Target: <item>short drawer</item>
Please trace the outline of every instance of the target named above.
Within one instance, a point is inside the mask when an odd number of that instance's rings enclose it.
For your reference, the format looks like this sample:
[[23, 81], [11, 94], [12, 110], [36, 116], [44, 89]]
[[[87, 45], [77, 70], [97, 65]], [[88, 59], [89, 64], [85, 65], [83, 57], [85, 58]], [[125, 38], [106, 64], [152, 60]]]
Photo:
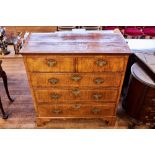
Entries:
[[112, 87], [116, 87], [120, 86], [122, 75], [121, 73], [98, 73], [94, 74], [90, 73], [78, 73], [80, 74], [74, 73], [76, 74], [70, 73], [65, 73], [67, 74], [61, 73], [33, 73], [32, 72], [31, 77], [32, 86], [37, 87], [42, 87], [59, 86], [81, 86], [85, 87], [89, 86], [95, 86]]
[[71, 57], [55, 56], [43, 56], [37, 57], [33, 56], [31, 57], [27, 57], [26, 60], [28, 68], [29, 71], [32, 72], [73, 72], [74, 70], [74, 59]]
[[125, 63], [125, 57], [117, 56], [96, 56], [92, 57], [79, 57], [77, 63], [77, 68], [78, 72], [101, 72], [106, 71], [117, 72], [124, 71]]
[[38, 103], [39, 102], [44, 102], [61, 101], [69, 100], [76, 101], [103, 101], [112, 102], [116, 102], [118, 94], [118, 90], [116, 89], [110, 89], [94, 90], [96, 89], [90, 90], [86, 90], [78, 88], [74, 88], [66, 90], [59, 89], [39, 90], [35, 90], [35, 95]]
[[88, 117], [105, 116], [112, 116], [114, 114], [115, 110], [114, 106], [96, 106], [86, 105], [82, 105], [77, 107], [76, 103], [75, 105], [56, 105], [58, 106], [50, 105], [39, 105], [38, 108], [39, 117], [71, 117], [84, 117], [88, 116]]

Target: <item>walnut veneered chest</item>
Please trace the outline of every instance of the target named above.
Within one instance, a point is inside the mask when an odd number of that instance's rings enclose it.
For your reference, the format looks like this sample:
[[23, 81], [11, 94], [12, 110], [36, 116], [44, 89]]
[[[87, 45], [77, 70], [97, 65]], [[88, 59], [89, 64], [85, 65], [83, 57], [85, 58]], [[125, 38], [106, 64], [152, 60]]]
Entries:
[[[115, 122], [117, 105], [119, 100], [123, 81], [130, 50], [123, 37], [119, 32], [95, 31], [87, 31], [85, 32], [66, 32], [44, 33], [32, 33], [29, 37], [24, 47], [20, 52], [23, 56], [33, 96], [37, 119], [37, 125], [42, 125], [49, 124], [57, 120], [61, 120], [65, 121], [70, 120], [75, 121], [75, 125], [80, 120], [101, 120], [103, 126], [113, 126]], [[65, 122], [63, 127], [65, 128]]]

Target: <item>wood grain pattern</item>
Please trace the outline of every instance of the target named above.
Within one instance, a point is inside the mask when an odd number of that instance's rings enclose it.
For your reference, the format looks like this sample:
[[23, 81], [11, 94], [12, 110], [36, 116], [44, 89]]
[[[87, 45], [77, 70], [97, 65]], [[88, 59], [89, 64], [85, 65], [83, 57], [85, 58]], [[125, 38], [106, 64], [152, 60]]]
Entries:
[[74, 105], [68, 104], [70, 105], [47, 105], [43, 104], [45, 105], [39, 105], [38, 108], [39, 117], [82, 117], [80, 116], [87, 117], [102, 117], [106, 116], [113, 115], [114, 111], [114, 106], [104, 106], [102, 105], [94, 106], [87, 104], [89, 105], [72, 104]]
[[80, 105], [78, 104], [83, 105], [90, 105], [94, 106], [98, 105], [103, 106], [109, 106], [113, 105], [114, 107], [115, 103], [116, 102], [112, 102], [98, 101], [85, 101], [87, 100], [81, 101], [82, 100], [78, 101], [76, 101], [72, 100], [74, 101], [69, 100], [65, 101], [54, 101], [46, 103], [40, 102], [39, 101], [37, 105], [45, 105], [43, 104], [50, 105], [70, 105], [68, 104], [73, 105], [78, 105], [76, 104]]
[[[94, 115], [90, 113], [91, 110], [98, 114], [95, 116], [104, 119], [104, 115], [110, 117], [110, 123], [116, 116], [116, 111], [120, 95], [126, 67], [130, 51], [128, 47], [120, 33], [89, 32], [80, 33], [70, 32], [59, 32], [55, 33], [50, 33], [42, 34], [32, 33], [29, 37], [20, 53], [24, 56], [25, 64], [33, 96], [37, 114], [37, 124], [40, 125], [60, 117], [62, 119], [68, 119], [68, 117], [77, 118], [85, 118], [86, 116], [92, 119]], [[71, 81], [70, 75], [75, 75], [71, 78], [75, 82], [79, 81], [79, 75], [83, 75], [88, 78], [83, 83], [75, 85]], [[101, 75], [97, 81], [102, 83], [102, 79], [104, 76], [105, 85], [96, 86], [92, 84], [93, 78], [99, 75]], [[86, 102], [87, 104], [80, 105], [81, 109], [78, 111], [73, 111], [73, 106], [79, 109], [79, 103], [76, 102]], [[51, 114], [51, 110], [53, 111], [57, 114]], [[58, 83], [61, 85], [53, 86]], [[48, 79], [51, 75], [56, 77], [51, 77]], [[53, 84], [51, 87], [49, 82]], [[72, 103], [73, 104], [67, 104], [67, 102]], [[117, 74], [120, 77], [117, 79]], [[60, 79], [62, 83], [59, 83]], [[106, 104], [100, 104], [101, 102]]]
[[[5, 93], [4, 87], [1, 79], [0, 82], [0, 88], [1, 98], [6, 112], [9, 112], [9, 116], [8, 120], [3, 120], [1, 117], [1, 112], [0, 115], [0, 128], [5, 128], [3, 129], [10, 128], [22, 129], [31, 128], [64, 128], [74, 128], [72, 129], [78, 128], [82, 128], [92, 129], [96, 128], [101, 129], [110, 128], [119, 128], [123, 129], [128, 127], [128, 123], [131, 122], [131, 118], [127, 116], [119, 105], [117, 108], [117, 117], [109, 117], [109, 116], [94, 118], [78, 118], [68, 117], [67, 119], [60, 117], [35, 117], [36, 114], [34, 110], [34, 104], [33, 106], [32, 96], [30, 92], [29, 85], [24, 65], [23, 60], [22, 58], [13, 57], [9, 58], [5, 57], [1, 60], [3, 60], [2, 66], [3, 68], [6, 72], [8, 77], [8, 81], [9, 89], [11, 96], [15, 99], [14, 103], [10, 105]], [[69, 104], [94, 104], [92, 105], [100, 104], [104, 105], [115, 104], [113, 103], [95, 102], [91, 102], [87, 101], [89, 102], [66, 102]], [[147, 128], [147, 126], [142, 125], [144, 126], [140, 126], [137, 128]], [[109, 121], [109, 125], [106, 124], [105, 121]], [[41, 125], [40, 126], [36, 126], [36, 122], [37, 120], [37, 125]]]
[[20, 53], [25, 54], [47, 54], [52, 53], [65, 54], [69, 53], [70, 54], [85, 54], [83, 53], [92, 54], [102, 54], [106, 53], [117, 54], [130, 54], [131, 52], [123, 37], [120, 33], [107, 33], [103, 31], [95, 32], [91, 32], [88, 31], [80, 33], [70, 32], [66, 32], [44, 33], [45, 34], [39, 33], [40, 34], [35, 33], [31, 33], [30, 37], [27, 42], [27, 44], [20, 52]]
[[87, 90], [89, 89], [84, 90], [79, 88], [74, 88], [66, 90], [60, 89], [59, 89], [53, 88], [55, 89], [38, 90], [40, 89], [35, 90], [35, 94], [37, 102], [41, 102], [45, 103], [55, 101], [63, 101], [67, 100], [72, 101], [99, 101], [114, 102], [116, 101], [118, 93], [117, 89], [103, 89], [101, 90], [97, 89]]
[[[27, 74], [27, 76], [30, 88], [30, 91], [32, 95], [32, 99], [34, 104], [34, 108], [36, 112], [37, 110], [37, 105], [35, 95], [33, 89], [33, 88], [30, 81], [31, 81], [30, 76], [30, 74]], [[26, 58], [24, 56], [23, 59], [25, 67], [27, 73], [28, 71], [28, 66], [26, 62]], [[36, 115], [37, 116], [38, 116], [37, 112]]]
[[57, 31], [57, 26], [5, 26], [6, 30], [7, 31], [22, 32], [22, 33], [29, 32], [53, 32]]
[[101, 56], [97, 56], [91, 57], [92, 56], [86, 57], [82, 57], [78, 58], [77, 62], [78, 64], [77, 63], [78, 72], [101, 72], [105, 71], [116, 72], [120, 72], [124, 70], [124, 63], [125, 61], [123, 56], [115, 56], [105, 55], [107, 56], [99, 55]]
[[35, 121], [35, 112], [33, 104], [32, 99], [30, 92], [29, 86], [26, 74], [24, 64], [22, 58], [16, 58], [18, 57], [12, 58], [14, 57], [10, 58], [5, 57], [1, 60], [3, 61], [2, 64], [3, 69], [5, 70], [8, 78], [8, 86], [11, 97], [15, 99], [15, 100], [11, 105], [10, 102], [9, 102], [5, 92], [3, 84], [1, 78], [0, 81], [0, 92], [3, 105], [6, 112], [9, 113], [9, 117], [8, 120], [3, 120], [1, 117], [1, 111], [0, 114], [0, 128], [36, 128]]
[[119, 87], [121, 81], [122, 75], [121, 73], [83, 73], [67, 73], [69, 74], [63, 73], [31, 73], [31, 78], [32, 86], [35, 87], [64, 87], [62, 86], [69, 87], [75, 87], [79, 86], [86, 87]]
[[28, 57], [26, 60], [26, 62], [28, 66], [28, 71], [37, 72], [73, 72], [74, 70], [74, 64], [73, 66], [74, 62], [72, 61], [74, 61], [72, 57], [62, 56], [59, 57], [55, 56], [48, 56], [44, 57], [45, 56], [41, 57]]
[[102, 128], [112, 128], [115, 124], [116, 118], [114, 117], [105, 116], [105, 117], [96, 118], [78, 117], [38, 117], [37, 119], [37, 123], [38, 127], [42, 128], [42, 127], [46, 126], [46, 128], [53, 128], [66, 129], [70, 128], [77, 129], [77, 128], [84, 129], [94, 129], [95, 127]]

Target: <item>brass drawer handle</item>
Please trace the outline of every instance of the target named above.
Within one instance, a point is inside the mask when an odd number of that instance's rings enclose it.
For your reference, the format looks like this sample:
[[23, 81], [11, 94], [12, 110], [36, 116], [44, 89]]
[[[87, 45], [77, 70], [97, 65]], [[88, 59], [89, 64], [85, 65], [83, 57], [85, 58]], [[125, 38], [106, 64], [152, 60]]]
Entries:
[[96, 65], [100, 67], [107, 65], [107, 61], [100, 59], [96, 61]]
[[62, 112], [63, 111], [59, 109], [55, 109], [51, 111], [56, 114], [61, 114]]
[[97, 100], [101, 99], [103, 95], [101, 94], [94, 94], [93, 97], [96, 101]]
[[59, 81], [59, 79], [53, 78], [52, 78], [47, 81], [52, 84], [57, 84]]
[[72, 80], [77, 82], [81, 80], [81, 77], [78, 75], [73, 75], [71, 78]]
[[94, 83], [99, 84], [105, 83], [103, 82], [105, 81], [101, 78], [96, 78], [95, 80], [94, 78]]
[[72, 89], [72, 93], [76, 96], [78, 96], [80, 94], [80, 90], [77, 88], [73, 90]]
[[58, 99], [62, 96], [61, 95], [54, 93], [52, 95], [51, 93], [51, 98], [54, 99]]
[[97, 108], [94, 108], [90, 111], [94, 114], [97, 114], [101, 112], [101, 110]]
[[76, 104], [72, 106], [74, 108], [72, 109], [78, 110], [82, 107], [81, 106], [80, 104]]
[[57, 62], [56, 60], [52, 59], [48, 59], [47, 61], [47, 65], [50, 67], [52, 67], [56, 66]]

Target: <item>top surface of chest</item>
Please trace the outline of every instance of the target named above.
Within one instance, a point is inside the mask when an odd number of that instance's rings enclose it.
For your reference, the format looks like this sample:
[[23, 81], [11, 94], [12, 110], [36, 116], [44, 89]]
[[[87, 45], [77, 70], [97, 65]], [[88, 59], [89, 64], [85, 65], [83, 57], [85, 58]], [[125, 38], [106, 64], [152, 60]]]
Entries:
[[120, 33], [111, 32], [107, 31], [92, 31], [88, 32], [87, 31], [83, 32], [65, 32], [45, 33], [31, 33], [26, 42], [24, 47], [23, 48], [20, 52], [22, 54], [51, 54], [49, 53], [56, 54], [76, 54], [76, 53], [80, 54], [84, 53], [85, 54], [92, 54], [99, 53], [97, 54], [107, 53], [126, 54], [130, 54], [131, 52], [123, 37]]

